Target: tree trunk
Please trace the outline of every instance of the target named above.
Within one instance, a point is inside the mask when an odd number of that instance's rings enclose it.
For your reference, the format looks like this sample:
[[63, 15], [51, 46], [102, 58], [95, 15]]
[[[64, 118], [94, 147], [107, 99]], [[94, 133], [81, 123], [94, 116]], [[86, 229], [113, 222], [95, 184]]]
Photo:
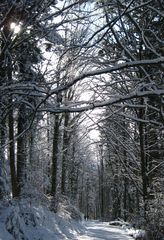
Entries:
[[5, 146], [4, 148], [6, 138], [5, 129], [5, 123], [4, 125], [2, 121], [1, 123], [0, 128], [0, 199], [3, 199], [5, 192], [4, 194], [5, 189], [4, 182], [5, 182], [4, 175], [3, 170], [4, 172], [5, 165], [4, 167], [5, 163]]
[[[13, 83], [12, 74], [12, 53], [10, 47], [12, 41], [11, 36], [10, 21], [7, 21], [3, 28], [3, 37], [1, 47], [1, 55], [0, 59], [2, 66], [0, 72], [2, 82], [7, 82], [5, 83], [9, 85]], [[12, 101], [12, 95], [6, 100], [5, 98], [5, 101], [7, 109], [9, 108], [8, 122], [9, 132], [9, 156], [10, 168], [11, 182], [12, 192], [12, 196], [15, 197], [17, 196], [17, 182], [16, 178], [15, 159], [15, 153], [14, 134], [14, 122], [13, 118]], [[3, 132], [2, 135], [4, 135]]]
[[26, 147], [27, 143], [26, 139], [27, 137], [25, 133], [22, 132], [24, 131], [26, 126], [27, 116], [25, 116], [26, 111], [24, 105], [21, 105], [20, 110], [19, 108], [18, 123], [18, 127], [17, 125], [18, 131], [17, 148], [17, 173], [18, 191], [18, 195], [20, 196], [22, 190], [25, 182], [26, 174], [25, 175], [26, 169], [27, 151]]
[[13, 110], [10, 110], [9, 117], [9, 142], [10, 140], [9, 149], [10, 166], [11, 181], [12, 191], [12, 195], [13, 197], [17, 197], [18, 194], [17, 183], [16, 171], [15, 164], [15, 149], [14, 132], [14, 123], [13, 114]]
[[75, 201], [77, 200], [78, 187], [78, 183], [79, 167], [79, 163], [78, 163], [76, 158], [75, 160], [75, 142], [73, 145], [72, 154], [71, 152], [72, 156], [71, 154], [72, 158], [71, 165], [70, 178], [69, 176], [70, 182], [70, 195], [71, 199]]
[[69, 140], [68, 133], [68, 128], [69, 118], [69, 114], [67, 113], [65, 113], [64, 126], [63, 143], [63, 148], [62, 163], [62, 167], [61, 184], [61, 192], [62, 194], [66, 194], [66, 181], [67, 165], [67, 156]]
[[101, 154], [100, 159], [100, 175], [99, 173], [100, 181], [100, 209], [101, 219], [104, 220], [104, 168], [103, 157]]
[[[128, 180], [127, 173], [125, 173], [124, 180], [124, 189], [123, 198], [123, 202], [124, 214], [123, 212], [124, 217], [124, 221], [128, 220], [127, 219], [127, 203], [128, 191], [127, 193], [128, 189]], [[126, 142], [126, 134], [125, 129], [127, 129], [126, 119], [124, 117], [123, 128], [123, 140], [125, 144]], [[125, 147], [123, 150], [123, 158], [124, 164], [127, 168], [127, 153]]]
[[[13, 100], [13, 96], [12, 95], [9, 97], [9, 101], [10, 109], [8, 118], [9, 132], [9, 150], [10, 168], [11, 181], [12, 191], [12, 195], [13, 197], [17, 197], [18, 193], [17, 184], [17, 180], [15, 164], [16, 164], [15, 159], [15, 149], [14, 132], [14, 122], [12, 104]], [[8, 56], [8, 64], [7, 71], [8, 83], [9, 85], [13, 83], [12, 74], [12, 60], [10, 56]], [[8, 35], [10, 34], [9, 32]], [[10, 53], [11, 55], [11, 52]]]
[[128, 197], [127, 191], [128, 185], [128, 181], [127, 177], [124, 177], [124, 189], [123, 200], [123, 204], [124, 208], [123, 206], [124, 212], [124, 221], [128, 220], [127, 219], [127, 195]]
[[59, 115], [57, 114], [55, 115], [54, 128], [53, 144], [52, 155], [52, 168], [51, 185], [51, 193], [54, 198], [56, 197], [57, 183], [57, 172], [58, 158], [59, 148], [58, 150], [59, 144]]
[[[142, 184], [143, 197], [144, 207], [144, 216], [146, 219], [147, 197], [147, 184], [146, 167], [146, 162], [145, 147], [144, 130], [144, 124], [141, 122], [139, 122], [139, 136], [140, 140], [139, 138], [140, 144], [140, 154], [141, 168]], [[144, 119], [144, 111], [145, 110], [141, 109], [139, 111], [139, 117], [140, 119]], [[141, 104], [143, 104], [143, 99], [141, 99]]]
[[[6, 140], [6, 130], [7, 132], [6, 125], [6, 119], [4, 118], [5, 112], [5, 104], [6, 100], [4, 100], [4, 96], [0, 94], [0, 199], [2, 199], [4, 195], [4, 180], [3, 175], [5, 159], [5, 147], [4, 147]], [[5, 82], [7, 80], [6, 77], [5, 58], [4, 49], [5, 45], [5, 41], [3, 39], [1, 45], [0, 64], [0, 84], [1, 88], [2, 86]], [[5, 28], [4, 26], [4, 30], [5, 32]], [[4, 36], [5, 38], [5, 33]]]

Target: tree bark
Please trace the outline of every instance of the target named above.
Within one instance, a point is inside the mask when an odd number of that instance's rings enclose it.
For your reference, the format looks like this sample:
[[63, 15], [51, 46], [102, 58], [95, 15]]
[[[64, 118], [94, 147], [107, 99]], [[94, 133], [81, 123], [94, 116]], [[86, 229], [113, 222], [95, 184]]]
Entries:
[[[139, 122], [139, 133], [140, 149], [140, 156], [141, 168], [142, 184], [143, 197], [144, 207], [144, 217], [146, 218], [147, 201], [147, 184], [146, 167], [146, 163], [145, 146], [144, 129], [144, 124], [141, 122]], [[144, 119], [144, 111], [145, 110], [141, 109], [139, 111], [139, 117], [140, 119]], [[141, 104], [143, 104], [143, 99], [141, 99]]]
[[101, 154], [100, 159], [100, 198], [101, 214], [101, 219], [104, 220], [104, 166], [103, 157]]
[[26, 138], [27, 138], [26, 134], [22, 132], [25, 130], [27, 118], [28, 117], [24, 114], [26, 113], [25, 106], [22, 104], [20, 107], [18, 115], [18, 127], [17, 125], [18, 131], [17, 148], [17, 174], [18, 190], [18, 194], [20, 197], [21, 192], [23, 189], [25, 181], [26, 175], [26, 169], [27, 151], [27, 147], [26, 149], [27, 143], [26, 145], [27, 141]]
[[[1, 71], [0, 69], [1, 73], [2, 81], [9, 85], [13, 83], [12, 74], [12, 51], [10, 47], [12, 41], [11, 36], [10, 21], [7, 21], [3, 28], [3, 37], [1, 47], [1, 55], [0, 60], [2, 64]], [[15, 152], [14, 133], [14, 123], [13, 114], [12, 103], [13, 99], [12, 95], [6, 100], [5, 98], [6, 107], [9, 111], [8, 115], [8, 119], [9, 139], [9, 154], [10, 170], [11, 182], [12, 192], [12, 196], [15, 197], [17, 196], [17, 182], [16, 178], [15, 159]], [[3, 122], [7, 120], [5, 118]]]
[[4, 195], [5, 195], [4, 190], [5, 190], [4, 181], [5, 181], [3, 172], [5, 167], [4, 165], [5, 163], [5, 147], [4, 147], [6, 139], [5, 128], [5, 123], [4, 125], [2, 121], [0, 124], [1, 124], [0, 127], [0, 199], [3, 199]]
[[62, 194], [66, 194], [66, 181], [67, 165], [67, 158], [68, 146], [69, 142], [68, 144], [69, 139], [68, 132], [69, 116], [69, 114], [67, 113], [65, 113], [64, 123], [64, 127], [63, 142], [63, 148], [62, 163], [62, 167], [61, 184], [61, 192]]
[[59, 144], [59, 115], [57, 114], [55, 115], [54, 128], [53, 144], [52, 155], [52, 168], [51, 185], [51, 194], [54, 198], [56, 197], [57, 183], [57, 172], [58, 158], [59, 148], [58, 150]]
[[14, 132], [14, 123], [13, 114], [13, 110], [10, 110], [9, 117], [9, 142], [10, 140], [9, 148], [10, 164], [11, 183], [12, 189], [12, 195], [13, 197], [17, 197], [18, 196], [17, 181], [16, 173], [15, 162], [15, 149]]

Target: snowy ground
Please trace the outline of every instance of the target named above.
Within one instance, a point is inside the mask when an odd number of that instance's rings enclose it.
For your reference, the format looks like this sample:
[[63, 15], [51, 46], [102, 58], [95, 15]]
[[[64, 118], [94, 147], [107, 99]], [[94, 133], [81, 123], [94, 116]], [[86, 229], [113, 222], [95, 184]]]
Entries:
[[[5, 202], [1, 202], [0, 207], [0, 240], [131, 240], [141, 235], [142, 231], [137, 231], [131, 228], [128, 228], [129, 224], [123, 221], [119, 220], [111, 222], [107, 222], [91, 221], [82, 221], [82, 217], [80, 212], [72, 205], [66, 201], [59, 205], [58, 214], [56, 214], [50, 210], [47, 206], [35, 204], [30, 202], [25, 199], [17, 201]], [[128, 235], [128, 233], [135, 237], [133, 238]], [[132, 235], [132, 229], [135, 234]]]
[[109, 227], [109, 223], [103, 223], [96, 221], [89, 221], [85, 223], [86, 226], [86, 230], [84, 234], [82, 234], [78, 235], [75, 239], [80, 240], [132, 240], [134, 238], [129, 237], [127, 233], [122, 229], [118, 227], [110, 226]]
[[64, 240], [77, 239], [73, 237], [84, 232], [85, 228], [80, 222], [72, 219], [69, 212], [62, 206], [62, 214], [57, 215], [44, 206], [34, 206], [34, 203], [32, 206], [28, 205], [26, 201], [20, 201], [15, 203], [4, 205], [6, 204], [0, 204], [0, 240]]

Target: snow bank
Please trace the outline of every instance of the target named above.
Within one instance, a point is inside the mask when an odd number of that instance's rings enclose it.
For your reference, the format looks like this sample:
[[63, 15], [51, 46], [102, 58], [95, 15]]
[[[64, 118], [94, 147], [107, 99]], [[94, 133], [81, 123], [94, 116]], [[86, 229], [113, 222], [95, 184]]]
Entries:
[[85, 230], [81, 223], [74, 220], [70, 218], [64, 216], [60, 216], [51, 211], [44, 206], [31, 205], [28, 201], [23, 201], [21, 202], [17, 202], [13, 203], [13, 202], [7, 205], [5, 204], [1, 204], [0, 213], [0, 240], [47, 240], [72, 239], [76, 233], [80, 233]]
[[109, 223], [109, 225], [118, 226], [119, 226], [125, 229], [128, 228], [128, 229], [132, 227], [132, 226], [133, 225], [128, 222], [126, 222], [121, 219], [113, 221], [111, 221]]
[[133, 237], [135, 239], [145, 239], [146, 233], [146, 231], [144, 230], [137, 229], [131, 228], [126, 230], [128, 234], [129, 235]]
[[117, 220], [109, 222], [109, 225], [118, 226], [119, 226], [125, 230], [128, 234], [130, 236], [137, 240], [141, 239], [145, 239], [146, 237], [146, 231], [141, 229], [136, 229], [131, 226], [133, 225], [129, 223], [122, 220]]

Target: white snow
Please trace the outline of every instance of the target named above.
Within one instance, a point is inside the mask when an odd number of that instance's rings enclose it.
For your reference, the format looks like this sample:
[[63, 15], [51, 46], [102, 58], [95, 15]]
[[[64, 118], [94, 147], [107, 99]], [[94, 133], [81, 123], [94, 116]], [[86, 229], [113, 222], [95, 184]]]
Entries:
[[60, 211], [56, 215], [54, 212], [50, 211], [48, 207], [44, 205], [38, 205], [25, 200], [21, 201], [0, 203], [0, 240], [65, 240], [132, 240], [145, 235], [145, 231], [141, 230], [135, 230], [131, 228], [130, 224], [123, 221], [104, 222], [94, 221], [79, 221], [80, 217], [80, 214], [76, 208], [67, 201], [63, 202], [59, 208]]
[[146, 235], [146, 231], [142, 229], [136, 229], [133, 227], [131, 226], [133, 225], [128, 222], [126, 222], [121, 219], [120, 219], [118, 220], [117, 220], [109, 222], [109, 225], [115, 226], [119, 226], [123, 229], [124, 229], [127, 234], [135, 239], [145, 239]]
[[125, 230], [117, 226], [110, 226], [109, 223], [100, 222], [96, 221], [89, 221], [85, 223], [86, 227], [86, 231], [84, 234], [78, 235], [76, 236], [78, 237], [74, 239], [81, 240], [131, 240], [134, 238], [131, 238]]
[[62, 240], [74, 239], [74, 236], [83, 232], [85, 228], [84, 227], [81, 222], [76, 221], [72, 219], [67, 216], [60, 216], [51, 211], [45, 206], [41, 206], [29, 205], [23, 202], [24, 203], [9, 204], [6, 206], [0, 204], [0, 240], [23, 240], [21, 239], [30, 240]]

